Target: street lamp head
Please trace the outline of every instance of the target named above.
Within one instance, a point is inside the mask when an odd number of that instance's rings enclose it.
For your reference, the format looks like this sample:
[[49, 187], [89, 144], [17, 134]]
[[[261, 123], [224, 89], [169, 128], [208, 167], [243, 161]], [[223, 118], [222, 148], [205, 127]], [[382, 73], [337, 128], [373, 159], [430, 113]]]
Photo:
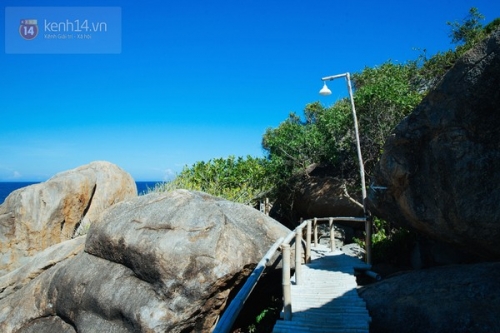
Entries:
[[322, 88], [319, 92], [320, 95], [324, 96], [328, 96], [332, 94], [331, 90], [327, 87], [326, 82], [324, 82], [324, 84]]

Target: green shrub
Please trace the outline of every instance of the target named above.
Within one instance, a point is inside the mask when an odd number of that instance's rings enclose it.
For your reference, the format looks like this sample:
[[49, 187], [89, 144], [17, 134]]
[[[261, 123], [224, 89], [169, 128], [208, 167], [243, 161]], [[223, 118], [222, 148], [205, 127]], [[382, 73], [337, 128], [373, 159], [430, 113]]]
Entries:
[[230, 156], [227, 158], [218, 158], [207, 161], [197, 162], [190, 167], [185, 166], [175, 179], [171, 181], [159, 184], [152, 191], [169, 191], [177, 189], [184, 189], [202, 191], [212, 195], [221, 197], [236, 202], [247, 204], [255, 204], [258, 199], [263, 197], [270, 190], [272, 186], [267, 165], [267, 160], [263, 158], [255, 158], [248, 155], [246, 158]]
[[[372, 262], [376, 264], [381, 262], [390, 263], [398, 265], [409, 265], [409, 260], [410, 254], [415, 244], [416, 238], [416, 234], [408, 229], [394, 226], [390, 223], [380, 218], [374, 217], [373, 222], [372, 245]], [[363, 248], [365, 248], [365, 240], [355, 239], [356, 243]]]

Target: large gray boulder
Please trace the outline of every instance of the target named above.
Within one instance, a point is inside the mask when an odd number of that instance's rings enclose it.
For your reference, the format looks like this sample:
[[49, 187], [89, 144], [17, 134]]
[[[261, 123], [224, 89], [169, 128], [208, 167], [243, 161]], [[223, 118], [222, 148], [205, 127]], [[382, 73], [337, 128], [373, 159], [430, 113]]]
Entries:
[[464, 332], [487, 333], [500, 331], [500, 298], [498, 294], [500, 287], [500, 263], [480, 263], [469, 265], [452, 265], [414, 271], [395, 276], [374, 284], [362, 287], [359, 291], [360, 296], [365, 300], [372, 319], [370, 327], [370, 333], [417, 333], [440, 332]]
[[117, 166], [108, 162], [94, 162], [56, 175], [45, 182], [19, 189], [10, 194], [0, 206], [0, 276], [20, 266], [35, 254], [51, 246], [72, 238], [76, 234], [82, 233], [107, 208], [123, 200], [137, 196], [137, 190], [135, 182], [129, 174]]
[[234, 203], [199, 192], [179, 190], [163, 194], [153, 193], [116, 204], [109, 208], [91, 226], [86, 238], [85, 251], [52, 265], [15, 291], [2, 298], [0, 288], [0, 332], [17, 332], [191, 332], [208, 332], [217, 320], [228, 299], [230, 292], [246, 277], [275, 241], [291, 232], [279, 223], [249, 206]]
[[484, 260], [500, 259], [500, 248], [497, 243], [500, 232], [500, 41], [500, 29], [486, 40], [465, 54], [445, 76], [437, 88], [428, 94], [414, 112], [400, 123], [386, 142], [383, 153], [373, 179], [375, 185], [387, 187], [387, 190], [372, 190], [369, 195], [371, 210], [378, 216], [404, 226], [412, 228], [425, 236], [461, 249], [472, 251]]

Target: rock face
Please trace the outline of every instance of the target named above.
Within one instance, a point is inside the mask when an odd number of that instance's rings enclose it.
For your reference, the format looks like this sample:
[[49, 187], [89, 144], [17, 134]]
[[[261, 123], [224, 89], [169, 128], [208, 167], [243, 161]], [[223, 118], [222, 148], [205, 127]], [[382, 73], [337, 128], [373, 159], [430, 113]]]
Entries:
[[[298, 176], [295, 182], [296, 187], [293, 193], [284, 192], [274, 205], [271, 211], [271, 215], [290, 228], [295, 228], [299, 223], [300, 218], [307, 219], [317, 217], [363, 216], [363, 207], [355, 203], [355, 200], [362, 202], [356, 193], [346, 195], [345, 180], [330, 176], [332, 170], [327, 166], [312, 164], [306, 169], [306, 175]], [[356, 223], [342, 222], [341, 224], [355, 229], [364, 230], [364, 223]]]
[[67, 259], [75, 256], [83, 251], [85, 242], [85, 236], [81, 236], [74, 239], [66, 241], [50, 247], [30, 258], [30, 260], [24, 265], [0, 277], [0, 300], [22, 288], [30, 282], [36, 277], [51, 267]]
[[[363, 208], [358, 206], [351, 201], [345, 194], [342, 180], [330, 177], [310, 177], [300, 184], [300, 190], [296, 195], [294, 208], [299, 216], [305, 218], [343, 216], [363, 216]], [[361, 224], [357, 227], [364, 229], [364, 225]]]
[[110, 206], [123, 200], [137, 196], [137, 189], [134, 181], [130, 175], [115, 165], [107, 162], [95, 162], [56, 175], [46, 182], [29, 186], [15, 191], [9, 195], [0, 207], [0, 276], [18, 267], [31, 256], [53, 245], [72, 238], [79, 227], [87, 228], [90, 223], [97, 220], [100, 213]]
[[93, 223], [88, 232], [84, 251], [51, 266], [42, 272], [32, 274], [32, 279], [18, 290], [2, 298], [2, 285], [0, 285], [0, 332], [16, 332], [208, 332], [215, 322], [231, 291], [264, 255], [276, 240], [290, 232], [287, 228], [251, 207], [222, 200], [202, 193], [178, 190], [165, 194], [153, 193], [116, 204], [104, 212], [97, 223]]
[[387, 190], [372, 190], [369, 196], [371, 208], [375, 215], [414, 229], [431, 238], [457, 247], [470, 249], [485, 259], [500, 259], [500, 248], [497, 243], [500, 230], [500, 132], [500, 29], [486, 40], [464, 55], [446, 75], [436, 89], [428, 94], [414, 112], [400, 123], [387, 141], [373, 180], [376, 186], [386, 186]]
[[439, 332], [472, 332], [481, 333], [498, 332], [500, 327], [500, 298], [497, 293], [500, 288], [500, 263], [482, 263], [470, 265], [453, 265], [415, 271], [392, 277], [377, 283], [363, 287], [359, 292], [361, 297], [365, 300], [372, 319], [370, 333], [416, 333]]

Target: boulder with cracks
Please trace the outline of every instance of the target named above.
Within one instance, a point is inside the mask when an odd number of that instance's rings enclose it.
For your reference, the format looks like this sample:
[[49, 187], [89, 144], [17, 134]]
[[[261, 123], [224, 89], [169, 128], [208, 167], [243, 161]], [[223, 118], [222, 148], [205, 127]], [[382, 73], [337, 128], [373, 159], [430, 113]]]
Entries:
[[289, 233], [287, 228], [251, 207], [216, 198], [200, 192], [178, 190], [165, 194], [154, 193], [116, 204], [104, 212], [97, 223], [93, 223], [87, 235], [84, 251], [77, 252], [78, 243], [68, 246], [78, 253], [48, 265], [46, 270], [26, 269], [24, 273], [33, 272], [31, 278], [3, 298], [0, 290], [0, 331], [5, 332], [173, 332], [210, 331], [226, 304], [232, 290], [237, 287], [277, 239]]
[[109, 207], [123, 200], [137, 196], [137, 190], [135, 182], [129, 174], [115, 165], [108, 162], [94, 162], [74, 169], [60, 173], [45, 182], [25, 187], [12, 192], [0, 206], [0, 276], [18, 267], [27, 261], [30, 257], [51, 246], [72, 238], [77, 234], [82, 234], [92, 222], [97, 220], [99, 214]]

